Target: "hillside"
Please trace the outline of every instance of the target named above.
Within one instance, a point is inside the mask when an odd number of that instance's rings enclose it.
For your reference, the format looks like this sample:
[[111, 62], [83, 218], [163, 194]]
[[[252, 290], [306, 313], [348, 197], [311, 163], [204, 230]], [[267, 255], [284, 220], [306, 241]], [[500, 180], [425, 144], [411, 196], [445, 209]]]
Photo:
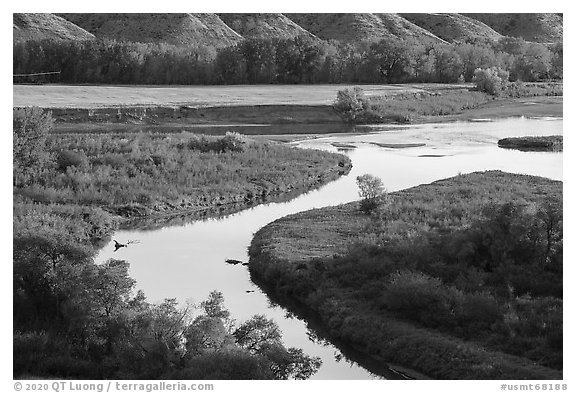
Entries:
[[409, 21], [441, 38], [449, 42], [464, 42], [468, 40], [495, 41], [500, 39], [503, 36], [487, 25], [479, 21], [459, 14], [439, 13], [408, 13], [400, 15]]
[[15, 13], [13, 16], [13, 42], [32, 40], [52, 39], [63, 40], [83, 40], [94, 39], [94, 35], [72, 23], [56, 15], [47, 13]]
[[251, 37], [260, 38], [293, 38], [299, 36], [313, 37], [313, 35], [291, 20], [287, 17], [279, 13], [227, 13], [223, 14], [218, 14], [221, 20], [231, 28], [245, 38]]
[[49, 38], [54, 39], [90, 39], [95, 37], [137, 42], [162, 42], [178, 45], [224, 47], [240, 42], [243, 37], [263, 37], [292, 38], [298, 36], [316, 37], [325, 40], [334, 40], [347, 42], [368, 41], [395, 38], [413, 40], [426, 44], [443, 42], [494, 41], [506, 36], [522, 37], [526, 40], [545, 43], [561, 41], [563, 36], [563, 14], [507, 14], [405, 13], [401, 14], [387, 13], [327, 13], [321, 14], [299, 13], [284, 14], [276, 13], [233, 13], [211, 14], [207, 13], [129, 14], [64, 13], [60, 14], [14, 14], [14, 41]]
[[387, 38], [401, 38], [399, 39], [411, 38], [425, 42], [443, 42], [440, 38], [408, 21], [396, 14], [382, 14], [357, 13], [353, 14], [285, 14], [296, 23], [311, 33], [324, 40], [355, 41], [376, 41]]
[[241, 36], [230, 28], [215, 14], [200, 13], [194, 14], [178, 14], [174, 13], [166, 14], [155, 13], [147, 14], [59, 14], [65, 18], [92, 33], [97, 37], [136, 42], [161, 42], [178, 45], [226, 47], [241, 40]]
[[546, 43], [562, 41], [563, 37], [563, 18], [562, 14], [545, 13], [534, 13], [530, 14], [520, 13], [502, 13], [498, 14], [488, 13], [477, 13], [475, 14], [462, 14], [484, 23], [503, 35], [516, 37], [520, 37], [528, 41]]

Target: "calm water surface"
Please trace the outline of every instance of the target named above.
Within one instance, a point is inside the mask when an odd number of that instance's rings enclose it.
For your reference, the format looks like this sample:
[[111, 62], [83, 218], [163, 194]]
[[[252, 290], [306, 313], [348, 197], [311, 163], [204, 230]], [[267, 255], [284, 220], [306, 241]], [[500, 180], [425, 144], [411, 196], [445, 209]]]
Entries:
[[[152, 230], [121, 230], [112, 237], [121, 242], [139, 239], [139, 243], [115, 252], [112, 244], [106, 245], [97, 257], [97, 263], [111, 258], [124, 259], [131, 264], [130, 274], [137, 282], [137, 287], [145, 292], [149, 301], [158, 302], [165, 298], [177, 298], [181, 303], [188, 300], [199, 302], [205, 299], [212, 290], [220, 290], [224, 295], [226, 305], [239, 324], [256, 314], [263, 314], [277, 322], [282, 330], [285, 345], [301, 348], [308, 354], [322, 357], [323, 365], [313, 379], [364, 379], [379, 378], [353, 362], [340, 358], [339, 350], [330, 344], [320, 344], [310, 339], [305, 322], [291, 317], [280, 307], [271, 305], [266, 295], [250, 281], [247, 266], [229, 265], [224, 262], [228, 258], [248, 261], [247, 249], [255, 232], [263, 226], [281, 217], [309, 209], [349, 202], [358, 199], [355, 177], [367, 172], [380, 177], [390, 192], [473, 171], [496, 170], [535, 175], [562, 180], [562, 153], [528, 152], [499, 149], [496, 143], [501, 137], [562, 134], [562, 119], [550, 118], [518, 118], [501, 120], [435, 124], [395, 127], [369, 127], [369, 134], [336, 136], [294, 143], [299, 147], [339, 151], [333, 144], [344, 143], [356, 147], [340, 151], [352, 160], [353, 168], [350, 174], [319, 189], [300, 196], [288, 202], [260, 205], [222, 218], [197, 221], [188, 224]], [[399, 144], [404, 143], [424, 143], [424, 146], [407, 148], [381, 147], [373, 143]]]

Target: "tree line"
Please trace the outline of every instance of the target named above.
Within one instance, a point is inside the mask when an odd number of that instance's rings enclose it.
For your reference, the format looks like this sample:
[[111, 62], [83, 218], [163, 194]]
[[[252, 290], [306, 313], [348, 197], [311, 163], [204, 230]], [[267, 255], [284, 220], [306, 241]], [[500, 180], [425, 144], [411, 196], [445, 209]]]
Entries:
[[[385, 39], [378, 42], [347, 43], [336, 41], [324, 41], [303, 37], [286, 39], [274, 38], [249, 38], [236, 45], [218, 49], [210, 46], [184, 47], [161, 43], [138, 43], [109, 40], [77, 41], [32, 41], [13, 43], [13, 74], [26, 74], [50, 71], [62, 71], [59, 75], [39, 77], [35, 80], [64, 83], [141, 84], [178, 84], [182, 85], [229, 84], [395, 83], [420, 82], [451, 83], [461, 81], [471, 81], [477, 68], [498, 67], [509, 72], [510, 81], [534, 81], [563, 78], [563, 43], [551, 45], [528, 42], [520, 38], [505, 37], [497, 42], [485, 42], [481, 41], [450, 44], [425, 44], [413, 40]], [[29, 78], [15, 78], [16, 82], [30, 82]]]

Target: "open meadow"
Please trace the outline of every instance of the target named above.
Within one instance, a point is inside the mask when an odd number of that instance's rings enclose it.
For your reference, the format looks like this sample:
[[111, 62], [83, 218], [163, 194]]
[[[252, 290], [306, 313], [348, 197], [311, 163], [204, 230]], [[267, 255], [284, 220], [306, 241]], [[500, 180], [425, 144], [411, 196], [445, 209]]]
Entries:
[[[112, 86], [80, 85], [76, 86], [58, 85], [13, 85], [13, 107], [36, 106], [44, 108], [89, 108], [137, 105], [165, 106], [184, 105], [196, 107], [221, 106], [286, 105], [332, 105], [339, 90], [351, 88], [352, 85], [277, 85], [191, 86]], [[468, 84], [406, 84], [402, 85], [369, 85], [363, 86], [366, 95], [384, 95], [442, 90], [472, 86]]]

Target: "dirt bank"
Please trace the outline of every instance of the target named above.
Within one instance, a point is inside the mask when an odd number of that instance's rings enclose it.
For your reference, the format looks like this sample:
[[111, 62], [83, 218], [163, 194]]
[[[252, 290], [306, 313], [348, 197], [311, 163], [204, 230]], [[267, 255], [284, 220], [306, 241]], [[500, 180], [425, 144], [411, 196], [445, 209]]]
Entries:
[[109, 123], [114, 123], [149, 125], [161, 124], [166, 125], [208, 125], [215, 124], [219, 125], [234, 124], [266, 124], [341, 123], [341, 118], [331, 106], [313, 105], [309, 106], [299, 105], [258, 105], [254, 106], [205, 107], [201, 108], [186, 106], [131, 106], [90, 108], [54, 108], [50, 110], [57, 123], [94, 123], [98, 124]]
[[[229, 131], [235, 131], [248, 135], [291, 135], [296, 134], [323, 135], [329, 133], [370, 132], [370, 126], [356, 126], [346, 123], [330, 105], [254, 105], [250, 106], [221, 106], [203, 107], [181, 106], [123, 106], [88, 108], [50, 108], [56, 122], [54, 132], [138, 132], [142, 131], [161, 132], [175, 132], [186, 131], [198, 133], [219, 135]], [[445, 116], [429, 116], [420, 118], [414, 123], [433, 123], [459, 121], [483, 121], [492, 119], [523, 116], [528, 117], [563, 117], [563, 97], [559, 97], [534, 97], [491, 101], [474, 109], [468, 110], [458, 114]], [[289, 137], [284, 139], [290, 140], [295, 137]]]

